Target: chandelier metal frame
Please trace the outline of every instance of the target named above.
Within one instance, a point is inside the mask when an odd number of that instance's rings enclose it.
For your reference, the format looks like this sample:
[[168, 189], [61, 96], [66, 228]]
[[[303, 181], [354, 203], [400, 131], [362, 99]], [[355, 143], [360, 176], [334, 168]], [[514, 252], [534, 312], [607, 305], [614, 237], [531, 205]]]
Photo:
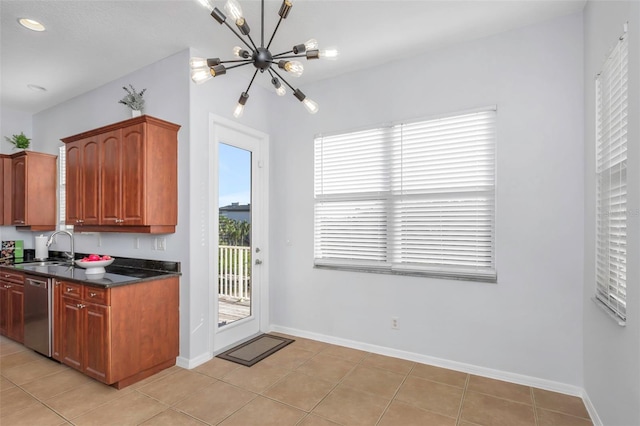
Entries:
[[241, 41], [244, 46], [236, 46], [233, 50], [236, 59], [224, 60], [217, 58], [191, 58], [190, 63], [192, 80], [198, 85], [214, 77], [224, 75], [228, 70], [253, 64], [256, 69], [245, 91], [242, 92], [233, 115], [238, 119], [242, 114], [246, 103], [249, 97], [249, 92], [258, 72], [263, 73], [267, 70], [277, 94], [281, 96], [287, 93], [282, 83], [289, 87], [294, 95], [306, 108], [312, 115], [318, 111], [318, 105], [297, 88], [293, 87], [282, 75], [283, 71], [294, 77], [298, 77], [302, 74], [304, 67], [301, 62], [291, 59], [302, 58], [309, 60], [324, 58], [334, 60], [337, 56], [337, 49], [318, 50], [318, 45], [316, 39], [311, 39], [302, 44], [295, 45], [289, 50], [273, 55], [270, 50], [271, 45], [282, 21], [288, 17], [292, 7], [292, 0], [283, 0], [278, 12], [279, 18], [274, 30], [268, 42], [265, 47], [265, 27], [264, 23], [265, 13], [265, 1], [261, 0], [261, 27], [260, 46], [256, 45], [250, 34], [250, 27], [243, 14], [242, 9], [237, 0], [227, 0], [224, 8], [236, 25], [236, 29], [229, 23], [225, 14], [213, 5], [213, 0], [197, 0], [209, 10], [210, 14], [219, 24], [224, 25]]

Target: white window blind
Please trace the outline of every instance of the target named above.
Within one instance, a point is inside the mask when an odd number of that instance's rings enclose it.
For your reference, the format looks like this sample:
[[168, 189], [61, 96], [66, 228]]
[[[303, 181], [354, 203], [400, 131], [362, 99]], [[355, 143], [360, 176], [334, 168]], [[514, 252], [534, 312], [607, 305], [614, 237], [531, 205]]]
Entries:
[[605, 63], [602, 71], [596, 79], [596, 173], [597, 177], [596, 190], [596, 299], [600, 302], [623, 324], [626, 320], [626, 271], [627, 229], [626, 225], [627, 215], [627, 157], [628, 71], [628, 42], [623, 36]]
[[323, 136], [315, 138], [315, 266], [407, 274], [432, 275], [440, 277], [495, 281], [495, 109], [415, 122], [332, 136]]

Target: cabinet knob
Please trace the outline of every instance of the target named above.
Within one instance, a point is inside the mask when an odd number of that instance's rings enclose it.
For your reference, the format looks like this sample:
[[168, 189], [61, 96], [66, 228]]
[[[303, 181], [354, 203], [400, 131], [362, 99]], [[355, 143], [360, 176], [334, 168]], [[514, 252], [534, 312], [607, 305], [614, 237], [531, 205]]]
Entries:
[[86, 307], [86, 305], [82, 304], [77, 304], [77, 306], [76, 304], [77, 308], [82, 309]]
[[72, 292], [73, 290], [73, 288], [67, 287], [66, 291], [68, 292]]
[[10, 285], [4, 285], [4, 288], [8, 288], [6, 289], [13, 287]]
[[97, 295], [97, 293], [90, 292], [92, 293], [88, 294], [91, 296], [89, 297], [96, 297]]

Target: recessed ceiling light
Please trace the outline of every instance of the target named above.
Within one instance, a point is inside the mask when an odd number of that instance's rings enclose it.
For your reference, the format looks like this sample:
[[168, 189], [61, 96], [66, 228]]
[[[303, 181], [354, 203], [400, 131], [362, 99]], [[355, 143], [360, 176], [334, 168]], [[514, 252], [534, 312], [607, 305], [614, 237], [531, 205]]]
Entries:
[[26, 18], [21, 18], [19, 19], [18, 20], [19, 24], [28, 29], [35, 31], [42, 32], [40, 31], [45, 31], [45, 29], [44, 25], [37, 21], [32, 19]]
[[28, 84], [27, 87], [33, 91], [38, 92], [43, 92], [47, 91], [47, 89], [41, 86], [36, 85], [32, 84]]

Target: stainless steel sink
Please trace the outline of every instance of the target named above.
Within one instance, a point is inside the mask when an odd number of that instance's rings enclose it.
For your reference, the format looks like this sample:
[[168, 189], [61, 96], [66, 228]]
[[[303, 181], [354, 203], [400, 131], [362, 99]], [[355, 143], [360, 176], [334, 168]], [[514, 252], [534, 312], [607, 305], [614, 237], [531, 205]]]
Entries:
[[48, 261], [43, 261], [27, 262], [16, 264], [16, 266], [70, 266], [74, 265], [69, 261], [59, 260], [50, 260]]

